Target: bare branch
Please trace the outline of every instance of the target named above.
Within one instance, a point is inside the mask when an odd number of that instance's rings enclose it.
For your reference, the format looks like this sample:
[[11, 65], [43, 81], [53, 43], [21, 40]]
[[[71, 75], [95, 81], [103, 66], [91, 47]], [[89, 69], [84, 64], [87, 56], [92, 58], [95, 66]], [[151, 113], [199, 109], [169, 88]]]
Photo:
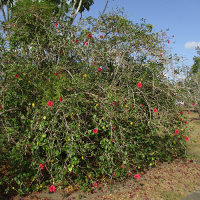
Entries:
[[77, 2], [77, 0], [75, 0], [74, 4], [73, 5], [72, 10], [70, 14], [70, 17], [72, 17], [75, 9], [75, 6]]
[[108, 4], [109, 0], [107, 0], [106, 4], [103, 11], [101, 15], [103, 15], [104, 14]]
[[82, 0], [80, 0], [79, 5], [76, 11], [76, 12], [73, 17], [72, 22], [72, 24], [75, 19], [80, 9], [82, 2]]
[[18, 108], [12, 108], [14, 109], [9, 109], [5, 111], [0, 113], [0, 116], [7, 112], [19, 110]]

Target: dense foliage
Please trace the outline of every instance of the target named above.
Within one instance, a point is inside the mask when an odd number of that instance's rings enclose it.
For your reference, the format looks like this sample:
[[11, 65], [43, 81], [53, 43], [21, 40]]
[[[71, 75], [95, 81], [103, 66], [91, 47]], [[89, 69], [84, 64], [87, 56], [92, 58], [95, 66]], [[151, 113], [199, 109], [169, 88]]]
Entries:
[[[1, 108], [0, 113], [0, 164], [10, 170], [3, 180], [9, 184], [7, 191], [14, 189], [21, 194], [35, 190], [39, 190], [52, 184], [66, 186], [78, 184], [82, 189], [95, 186], [105, 178], [114, 179], [122, 179], [131, 173], [135, 173], [149, 166], [155, 166], [158, 161], [169, 161], [178, 157], [185, 157], [185, 143], [189, 137], [182, 135], [185, 131], [187, 126], [182, 119], [182, 114], [175, 103], [175, 90], [164, 76], [165, 65], [170, 61], [164, 46], [169, 40], [163, 32], [156, 33], [152, 32], [152, 26], [144, 21], [140, 24], [134, 24], [118, 13], [112, 13], [101, 16], [97, 19], [89, 18], [83, 21], [77, 26], [66, 26], [62, 20], [58, 22], [59, 26], [51, 24], [52, 19], [40, 18], [40, 24], [35, 20], [34, 16], [23, 15], [21, 19], [10, 22], [16, 26], [10, 26], [11, 35], [7, 38], [10, 43], [10, 49], [4, 48], [6, 40], [1, 38], [2, 59], [0, 65], [6, 76], [1, 80], [0, 101]], [[30, 24], [34, 22], [40, 31], [32, 32]], [[26, 17], [31, 21], [26, 23]]]

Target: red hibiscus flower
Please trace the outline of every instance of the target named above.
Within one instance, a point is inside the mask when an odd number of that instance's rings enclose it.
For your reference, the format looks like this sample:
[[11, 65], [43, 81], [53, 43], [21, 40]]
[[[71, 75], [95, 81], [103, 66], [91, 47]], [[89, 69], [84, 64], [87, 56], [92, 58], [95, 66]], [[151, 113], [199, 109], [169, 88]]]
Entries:
[[20, 76], [18, 75], [17, 73], [15, 76], [16, 78]]
[[114, 130], [115, 126], [114, 124], [112, 127], [112, 130]]
[[168, 45], [170, 43], [169, 39], [168, 41]]
[[53, 102], [52, 101], [48, 101], [48, 105], [49, 107], [53, 106]]
[[115, 100], [113, 104], [115, 107], [117, 104], [117, 102]]
[[51, 192], [55, 192], [55, 186], [53, 185], [52, 184], [49, 188], [50, 193]]
[[192, 105], [195, 106], [195, 102], [193, 102]]
[[183, 114], [183, 111], [180, 111], [180, 114]]
[[154, 107], [153, 112], [157, 112], [157, 109], [155, 108]]
[[78, 42], [78, 40], [75, 40], [75, 44], [79, 43]]
[[139, 174], [135, 174], [134, 177], [135, 179], [139, 179], [140, 177], [140, 175]]
[[183, 137], [185, 137], [183, 133], [182, 136]]
[[88, 34], [88, 38], [91, 39], [94, 37], [89, 33]]
[[101, 35], [100, 38], [103, 38], [103, 35]]
[[98, 69], [97, 67], [97, 71], [99, 71], [99, 73], [102, 69], [100, 66]]
[[96, 182], [92, 185], [96, 188], [98, 187], [98, 186], [97, 182]]
[[62, 53], [63, 56], [65, 54], [63, 50]]
[[58, 72], [57, 73], [56, 71], [55, 76], [58, 76]]
[[59, 102], [62, 102], [62, 95], [59, 99]]
[[189, 139], [188, 135], [185, 139], [187, 142]]
[[175, 132], [176, 133], [178, 134], [179, 132], [180, 131], [176, 129]]
[[58, 22], [56, 22], [56, 28], [58, 26]]
[[175, 135], [179, 134], [179, 130], [176, 129], [174, 133], [174, 135]]
[[189, 122], [186, 121], [183, 123], [187, 124]]
[[142, 83], [138, 83], [138, 87], [141, 88], [142, 87]]
[[43, 170], [45, 166], [46, 165], [40, 164], [41, 171], [42, 170]]
[[93, 128], [93, 132], [95, 135], [98, 131], [96, 127], [94, 130]]

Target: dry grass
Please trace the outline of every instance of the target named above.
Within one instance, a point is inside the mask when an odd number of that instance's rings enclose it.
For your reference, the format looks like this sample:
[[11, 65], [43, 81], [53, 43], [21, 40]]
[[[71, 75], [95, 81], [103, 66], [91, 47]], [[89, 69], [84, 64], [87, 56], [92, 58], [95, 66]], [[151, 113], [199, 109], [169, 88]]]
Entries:
[[[196, 113], [191, 112], [191, 113], [184, 116], [188, 118], [190, 129], [190, 140], [188, 140], [188, 153], [191, 159], [186, 161], [181, 160], [177, 160], [169, 164], [167, 163], [161, 163], [147, 171], [140, 174], [141, 178], [137, 182], [132, 178], [124, 182], [112, 184], [112, 186], [104, 185], [99, 185], [98, 189], [93, 194], [89, 194], [78, 191], [74, 192], [70, 195], [67, 195], [67, 191], [62, 191], [51, 194], [47, 192], [43, 192], [39, 194], [35, 195], [31, 195], [28, 197], [22, 199], [27, 200], [29, 199], [34, 200], [51, 200], [70, 200], [74, 199], [93, 200], [126, 200], [130, 199], [135, 200], [179, 200], [187, 196], [190, 192], [195, 191], [200, 189], [200, 164], [197, 162], [200, 161], [200, 120], [197, 120], [198, 116]], [[18, 200], [22, 198], [17, 197], [13, 200]]]
[[198, 119], [198, 114], [196, 113], [191, 112], [190, 114], [187, 114], [187, 116], [189, 120], [189, 124], [191, 129], [190, 132], [190, 142], [188, 144], [189, 156], [190, 154], [191, 158], [195, 159], [200, 161], [200, 119]]

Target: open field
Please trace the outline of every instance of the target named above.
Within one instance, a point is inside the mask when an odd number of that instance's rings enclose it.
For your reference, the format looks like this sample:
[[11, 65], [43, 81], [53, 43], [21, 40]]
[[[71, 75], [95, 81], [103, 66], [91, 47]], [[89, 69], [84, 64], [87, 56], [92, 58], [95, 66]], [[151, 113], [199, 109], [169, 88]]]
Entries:
[[112, 183], [112, 186], [105, 183], [104, 185], [99, 185], [96, 191], [86, 193], [78, 191], [70, 191], [67, 189], [63, 191], [59, 191], [58, 186], [56, 189], [56, 193], [49, 193], [48, 190], [37, 194], [35, 193], [23, 198], [17, 196], [11, 199], [16, 200], [68, 200], [77, 199], [90, 200], [94, 199], [105, 200], [126, 200], [131, 199], [136, 200], [180, 200], [185, 197], [191, 192], [198, 190], [200, 190], [200, 123], [200, 119], [198, 119], [198, 114], [193, 112], [189, 113], [185, 112], [185, 116], [188, 120], [190, 128], [190, 139], [187, 141], [188, 145], [188, 151], [189, 159], [185, 160], [176, 160], [171, 163], [158, 163], [156, 167], [152, 168], [151, 169], [140, 174], [141, 178], [136, 182], [132, 176], [127, 180], [123, 182], [117, 183]]

